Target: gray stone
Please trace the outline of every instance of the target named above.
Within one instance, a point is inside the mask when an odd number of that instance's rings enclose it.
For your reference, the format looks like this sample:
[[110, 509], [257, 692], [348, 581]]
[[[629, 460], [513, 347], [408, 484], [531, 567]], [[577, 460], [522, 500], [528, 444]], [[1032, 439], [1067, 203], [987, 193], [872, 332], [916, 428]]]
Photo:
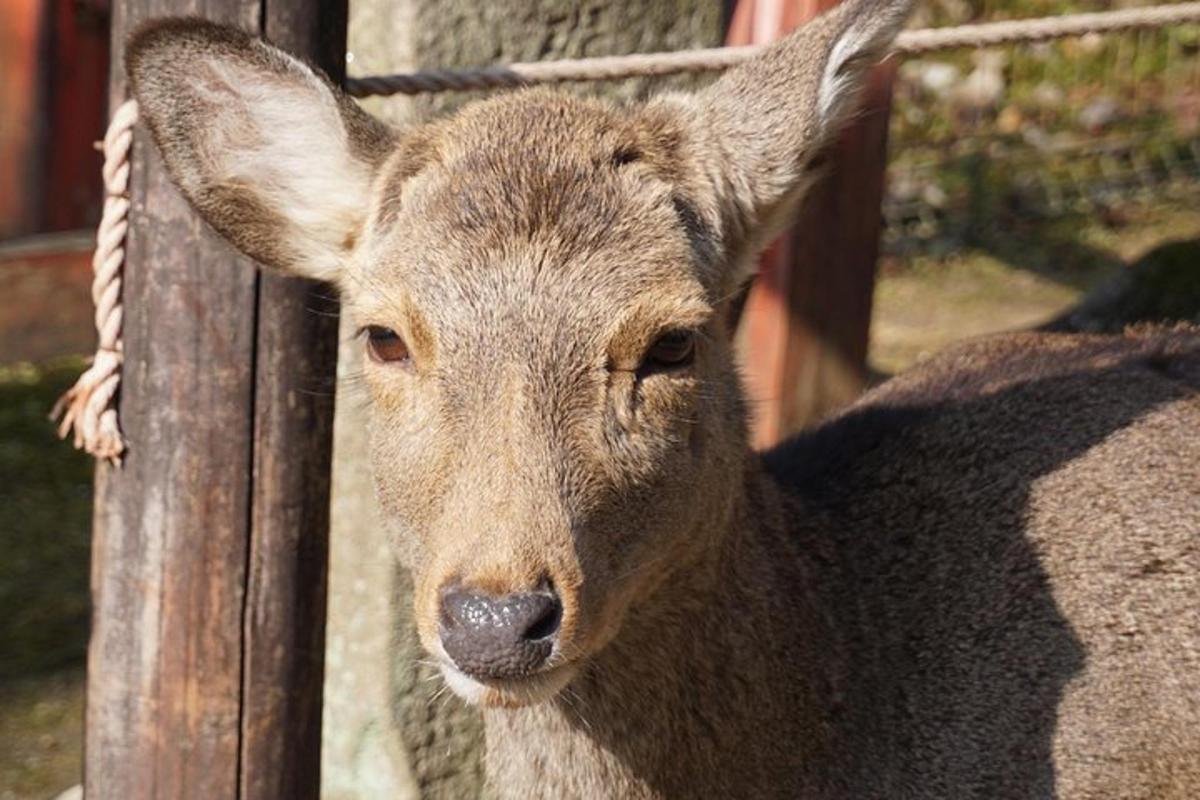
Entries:
[[1117, 102], [1107, 97], [1101, 97], [1092, 101], [1079, 112], [1078, 118], [1080, 125], [1090, 132], [1097, 133], [1108, 127], [1119, 119], [1121, 115], [1121, 109]]
[[386, 531], [379, 515], [366, 462], [365, 389], [361, 383], [361, 350], [353, 336], [352, 321], [342, 318], [334, 436], [330, 559], [322, 756], [322, 795], [329, 800], [365, 800], [369, 798], [418, 798], [418, 783], [404, 740], [392, 716], [392, 679], [390, 665], [396, 651], [397, 623], [392, 601], [397, 577]]

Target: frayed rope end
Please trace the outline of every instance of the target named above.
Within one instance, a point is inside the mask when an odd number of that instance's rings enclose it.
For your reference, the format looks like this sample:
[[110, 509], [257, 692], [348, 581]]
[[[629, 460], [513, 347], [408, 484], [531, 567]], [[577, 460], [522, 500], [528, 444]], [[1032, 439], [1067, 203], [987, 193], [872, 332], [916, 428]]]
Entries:
[[114, 397], [119, 384], [120, 355], [113, 352], [111, 359], [97, 358], [72, 387], [59, 398], [50, 414], [50, 419], [58, 421], [57, 433], [61, 440], [73, 435], [73, 445], [97, 458], [106, 460], [115, 466], [120, 466], [126, 447], [119, 425]]

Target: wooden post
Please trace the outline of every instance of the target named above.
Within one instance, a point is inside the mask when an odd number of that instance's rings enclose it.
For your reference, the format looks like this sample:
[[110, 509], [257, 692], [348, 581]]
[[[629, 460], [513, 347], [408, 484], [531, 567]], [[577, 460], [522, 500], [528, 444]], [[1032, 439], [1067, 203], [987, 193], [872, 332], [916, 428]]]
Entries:
[[[880, 209], [886, 163], [887, 135], [894, 64], [879, 66], [870, 76], [862, 113], [831, 149], [829, 174], [810, 191], [794, 225], [773, 244], [764, 255], [743, 312], [739, 341], [753, 414], [753, 444], [766, 448], [853, 400], [865, 387], [867, 345], [881, 221]], [[779, 37], [839, 2], [835, 0], [742, 0], [734, 11], [727, 43], [732, 44], [766, 43]]]
[[[89, 800], [317, 798], [318, 790], [331, 428], [337, 325], [320, 286], [261, 273], [200, 221], [171, 185], [152, 145], [140, 130], [133, 149], [132, 209], [124, 280], [126, 360], [120, 410], [129, 449], [123, 468], [98, 467], [92, 575], [93, 628], [88, 657], [85, 788]], [[264, 34], [340, 78], [344, 60], [346, 4], [313, 0], [209, 0], [183, 3], [166, 0], [126, 0], [114, 6], [111, 102], [125, 99], [123, 41], [132, 28], [147, 18], [195, 13]]]

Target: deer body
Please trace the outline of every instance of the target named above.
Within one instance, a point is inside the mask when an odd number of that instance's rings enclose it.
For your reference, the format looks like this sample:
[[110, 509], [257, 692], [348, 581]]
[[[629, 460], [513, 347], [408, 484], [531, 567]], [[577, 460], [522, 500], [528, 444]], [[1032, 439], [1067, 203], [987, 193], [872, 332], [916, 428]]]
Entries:
[[1200, 502], [1200, 333], [1150, 330], [1123, 338], [1016, 337], [966, 347], [880, 388], [839, 419], [763, 457], [750, 453], [728, 322], [753, 256], [810, 182], [822, 147], [850, 113], [865, 68], [883, 55], [910, 8], [908, 0], [851, 0], [695, 95], [667, 95], [630, 108], [534, 90], [505, 94], [413, 131], [389, 131], [299, 61], [238, 31], [188, 19], [148, 24], [130, 40], [127, 67], [145, 119], [178, 186], [207, 220], [245, 252], [272, 267], [336, 283], [365, 340], [374, 479], [383, 509], [398, 533], [398, 557], [414, 571], [417, 632], [454, 692], [485, 709], [490, 782], [506, 798], [1198, 797]]
[[726, 539], [658, 597], [559, 699], [529, 709], [486, 711], [489, 769], [505, 797], [1193, 798], [1200, 779], [1200, 439], [1175, 435], [1200, 426], [1200, 333], [1183, 330], [1117, 338], [1021, 335], [968, 344], [872, 392], [842, 417], [759, 458], [748, 453]]

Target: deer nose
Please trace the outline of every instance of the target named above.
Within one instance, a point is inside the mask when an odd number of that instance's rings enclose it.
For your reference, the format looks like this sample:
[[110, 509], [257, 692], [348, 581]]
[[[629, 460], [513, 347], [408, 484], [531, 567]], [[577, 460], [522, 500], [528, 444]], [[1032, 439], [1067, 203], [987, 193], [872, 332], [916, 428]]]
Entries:
[[513, 679], [530, 675], [546, 662], [552, 651], [562, 618], [562, 604], [556, 592], [548, 589], [497, 596], [476, 592], [460, 586], [453, 586], [443, 591], [441, 601], [441, 640], [445, 652], [464, 673], [477, 679]]

